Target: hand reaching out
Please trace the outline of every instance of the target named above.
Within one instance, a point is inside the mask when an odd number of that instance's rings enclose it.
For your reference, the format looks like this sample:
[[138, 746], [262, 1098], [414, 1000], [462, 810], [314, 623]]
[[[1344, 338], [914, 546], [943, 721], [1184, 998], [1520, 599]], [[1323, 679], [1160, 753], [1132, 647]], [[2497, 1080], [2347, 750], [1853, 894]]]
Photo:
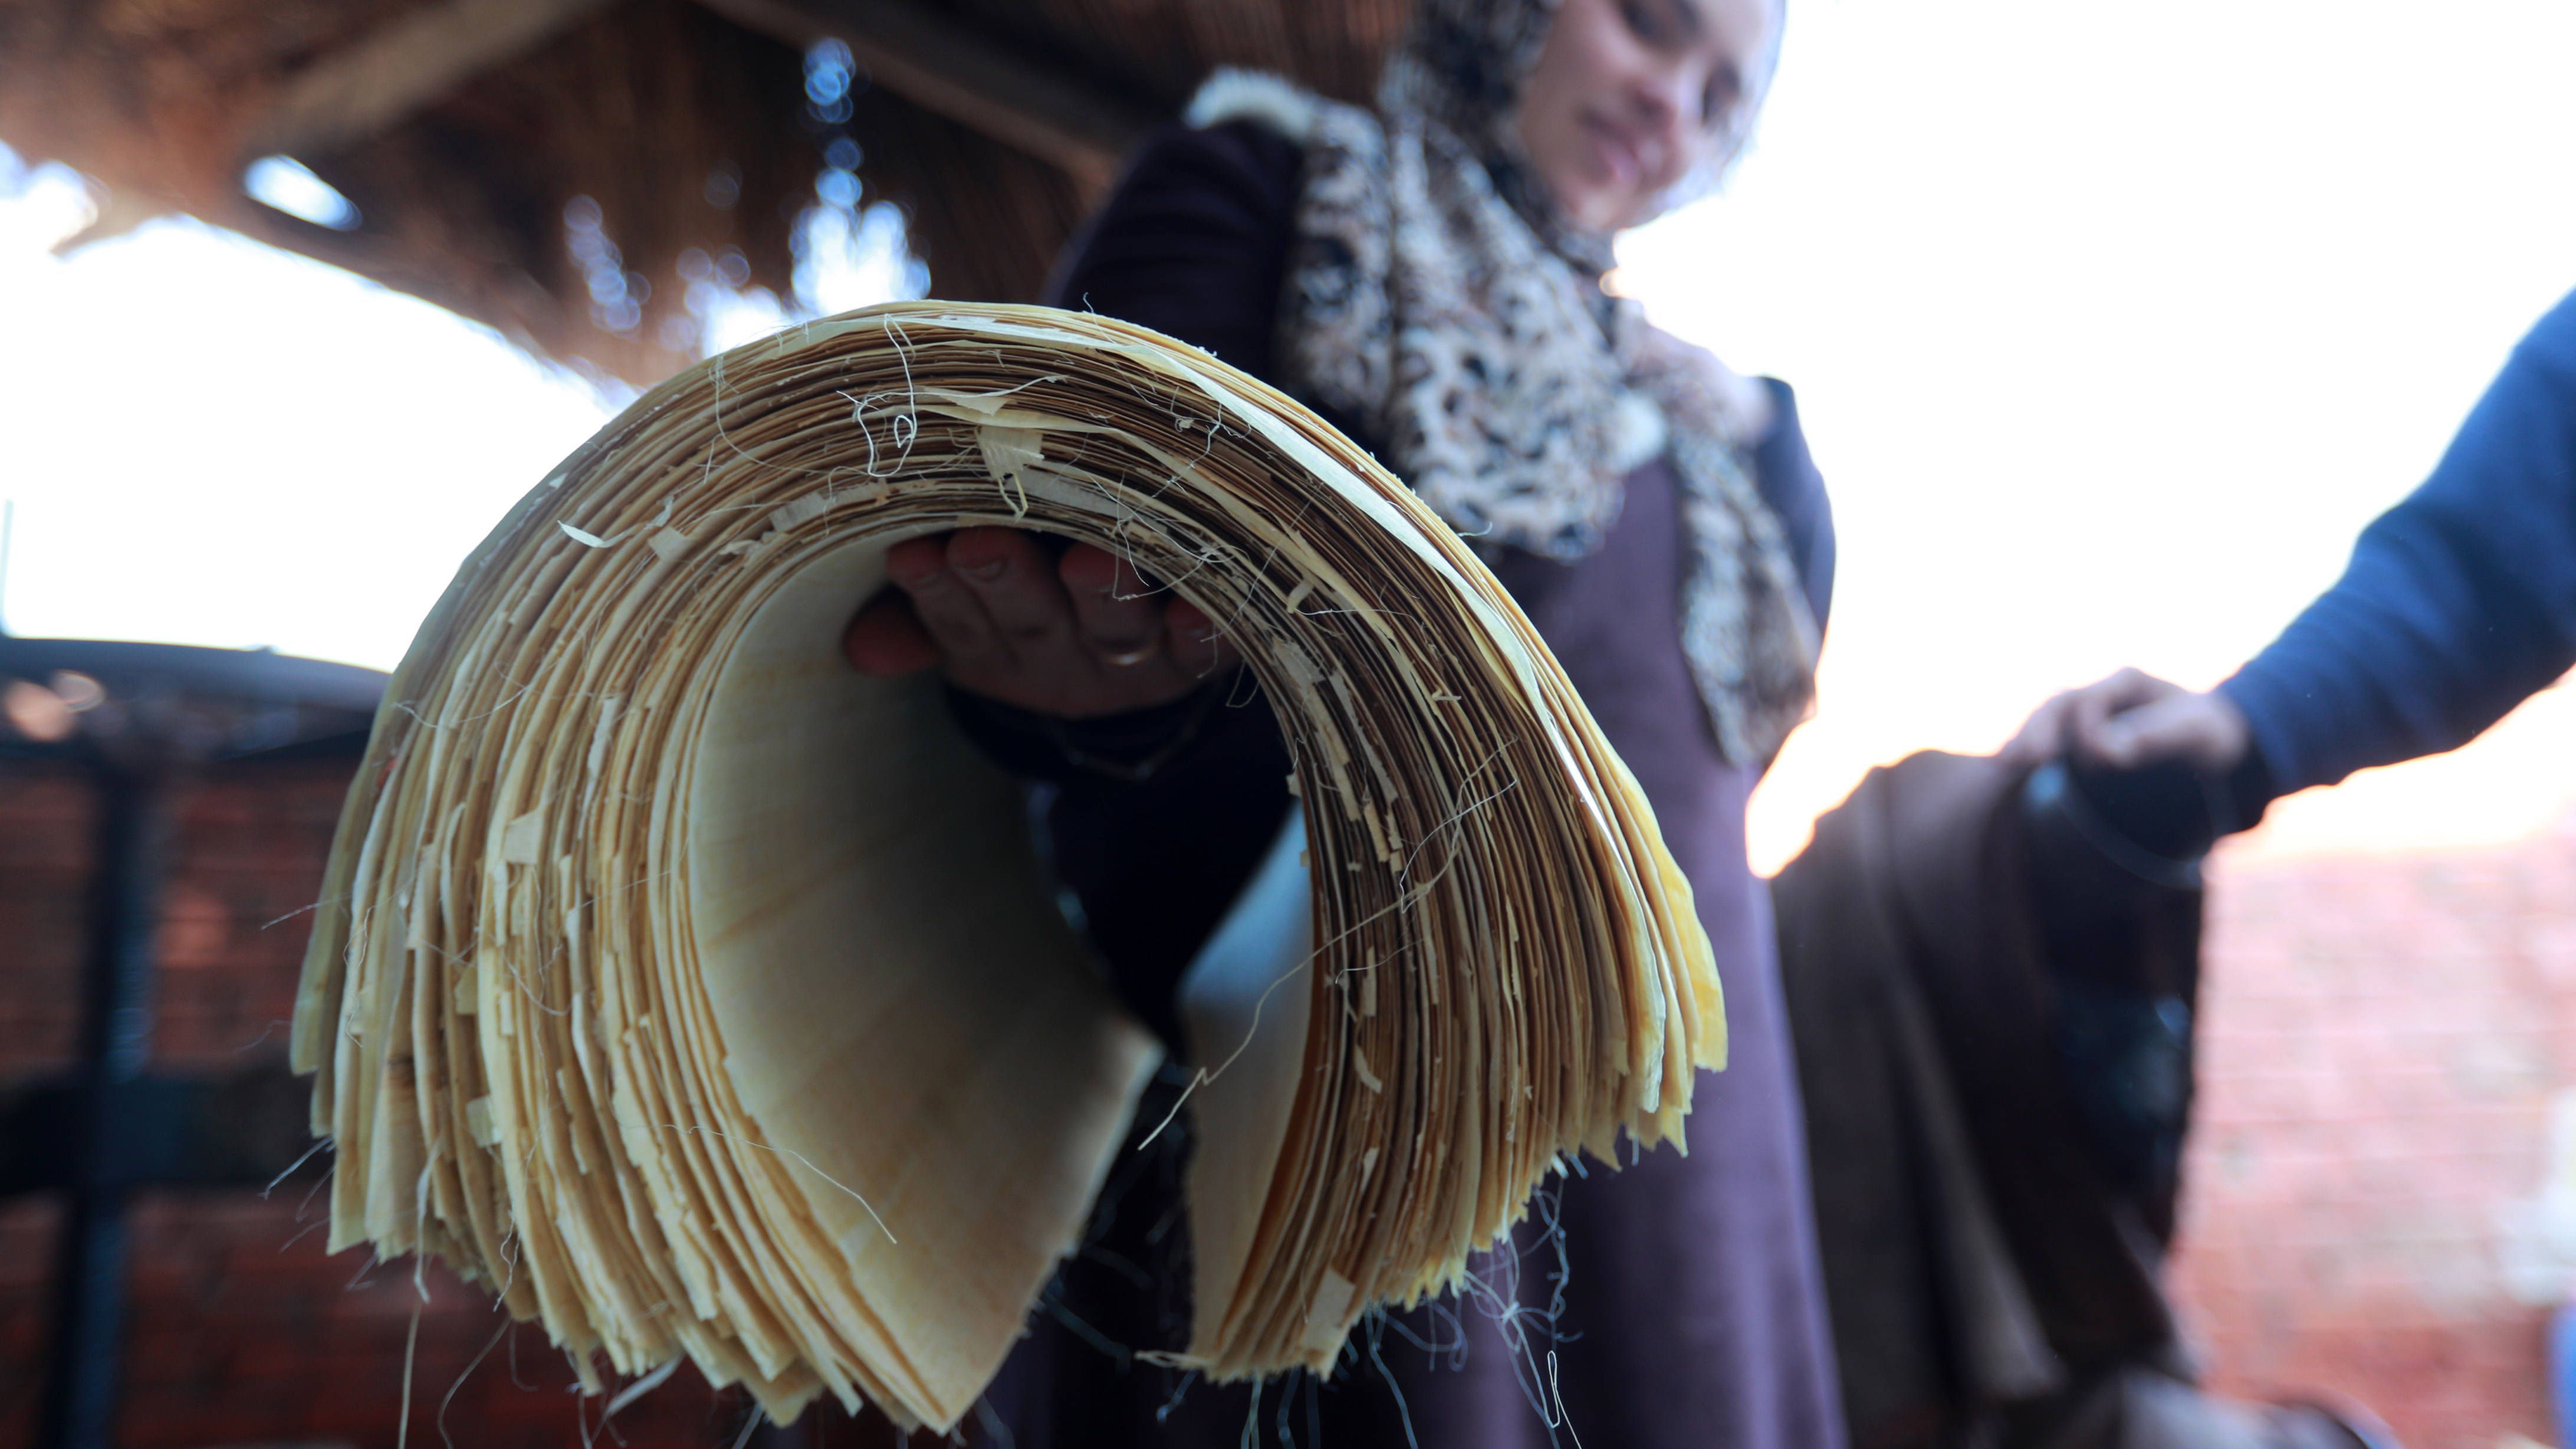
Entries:
[[1149, 589], [1123, 559], [1090, 544], [1076, 544], [1054, 560], [1030, 533], [1001, 527], [978, 527], [900, 542], [887, 555], [890, 586], [858, 612], [843, 635], [844, 654], [861, 673], [893, 677], [939, 667], [956, 688], [1058, 719], [1083, 719], [1120, 714], [1177, 701], [1239, 659], [1203, 610], [1175, 596]]
[[2240, 710], [2218, 691], [2194, 692], [2134, 669], [2124, 669], [2096, 683], [2056, 695], [2039, 707], [2003, 751], [2005, 758], [2027, 763], [2067, 753], [2090, 764], [2128, 770], [2169, 760], [2183, 760], [2208, 773], [2225, 773], [2242, 760], [2250, 744], [2250, 730]]

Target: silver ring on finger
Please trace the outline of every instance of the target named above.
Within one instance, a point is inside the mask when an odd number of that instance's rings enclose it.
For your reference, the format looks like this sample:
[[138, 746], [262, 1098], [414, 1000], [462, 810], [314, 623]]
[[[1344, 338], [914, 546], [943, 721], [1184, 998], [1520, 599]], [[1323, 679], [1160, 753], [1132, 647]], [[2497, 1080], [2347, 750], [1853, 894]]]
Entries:
[[1133, 668], [1148, 662], [1160, 652], [1158, 642], [1150, 637], [1131, 649], [1115, 649], [1104, 646], [1095, 646], [1096, 652], [1103, 663], [1116, 668]]

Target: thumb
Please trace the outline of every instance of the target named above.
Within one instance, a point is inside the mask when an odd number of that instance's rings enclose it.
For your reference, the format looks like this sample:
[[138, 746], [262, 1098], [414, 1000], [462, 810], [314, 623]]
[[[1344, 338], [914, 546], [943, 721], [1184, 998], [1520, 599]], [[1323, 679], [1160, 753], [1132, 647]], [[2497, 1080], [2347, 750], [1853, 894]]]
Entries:
[[2091, 741], [2094, 754], [2105, 764], [2125, 770], [2178, 758], [2206, 768], [2230, 765], [2230, 740], [2205, 696], [2182, 692], [2110, 717], [2098, 726]]

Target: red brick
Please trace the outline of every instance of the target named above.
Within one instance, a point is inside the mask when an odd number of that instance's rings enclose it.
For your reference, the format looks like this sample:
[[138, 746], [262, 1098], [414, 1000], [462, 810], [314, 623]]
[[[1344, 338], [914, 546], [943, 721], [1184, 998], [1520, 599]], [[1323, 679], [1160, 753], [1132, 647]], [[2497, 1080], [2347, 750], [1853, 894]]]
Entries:
[[2504, 1208], [2536, 1191], [2544, 1171], [2549, 1094], [2576, 1060], [2576, 849], [2553, 837], [2511, 849], [2430, 857], [2299, 861], [2219, 870], [2212, 894], [2201, 1035], [2201, 1115], [2191, 1148], [2175, 1283], [2220, 1384], [2245, 1392], [2332, 1388], [2375, 1405], [2410, 1445], [2487, 1447], [2507, 1431], [2547, 1440], [2542, 1312], [2512, 1301], [2501, 1282], [2495, 1237]]
[[[2191, 1146], [2175, 1285], [2220, 1385], [2243, 1391], [2338, 1390], [2375, 1405], [2417, 1449], [2486, 1448], [2507, 1431], [2547, 1440], [2542, 1313], [2505, 1295], [2494, 1241], [2501, 1210], [2539, 1187], [2551, 1086], [2576, 1074], [2576, 840], [2547, 838], [2505, 851], [2219, 867], [2211, 900], [2198, 1129]], [[326, 1255], [299, 1183], [265, 1202], [252, 1193], [153, 1197], [136, 1211], [129, 1389], [118, 1434], [133, 1449], [304, 1439], [391, 1446], [400, 1427], [403, 1358], [417, 1309], [412, 1442], [429, 1444], [440, 1399], [457, 1443], [516, 1449], [580, 1444], [584, 1404], [564, 1391], [570, 1370], [533, 1327], [515, 1333], [521, 1389], [502, 1350], [466, 1371], [499, 1324], [486, 1298], [437, 1269], [421, 1306], [406, 1264], [363, 1270], [364, 1254]], [[227, 767], [181, 792], [174, 869], [159, 937], [165, 959], [156, 1050], [165, 1065], [234, 1065], [280, 1049], [321, 866], [346, 786], [344, 762]], [[68, 1051], [93, 807], [77, 774], [0, 768], [0, 1076], [25, 1072]], [[27, 1443], [53, 1230], [42, 1203], [0, 1208], [0, 1449]], [[633, 1449], [720, 1444], [743, 1410], [686, 1373], [618, 1419]], [[892, 1437], [829, 1414], [822, 1443], [887, 1445]]]

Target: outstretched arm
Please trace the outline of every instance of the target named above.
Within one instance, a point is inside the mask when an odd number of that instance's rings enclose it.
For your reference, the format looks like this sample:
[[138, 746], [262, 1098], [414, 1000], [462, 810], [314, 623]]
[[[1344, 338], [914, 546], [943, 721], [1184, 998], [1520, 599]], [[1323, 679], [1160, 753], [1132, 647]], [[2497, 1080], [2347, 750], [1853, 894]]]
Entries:
[[2218, 691], [2243, 713], [2278, 794], [2336, 781], [2355, 770], [2451, 749], [2469, 740], [2576, 663], [2576, 296], [2569, 297], [2527, 336], [2460, 430], [2430, 480], [2363, 532], [2344, 576]]
[[2356, 770], [2456, 748], [2576, 664], [2576, 295], [2569, 296], [2524, 339], [2422, 486], [2364, 530], [2342, 579], [2302, 611], [2274, 642], [2217, 689], [2197, 694], [2131, 670], [2054, 698], [2035, 713], [2007, 751], [2027, 758], [2063, 753], [2116, 769], [2180, 759], [2233, 779], [2247, 818], [2276, 796], [2339, 780]]

